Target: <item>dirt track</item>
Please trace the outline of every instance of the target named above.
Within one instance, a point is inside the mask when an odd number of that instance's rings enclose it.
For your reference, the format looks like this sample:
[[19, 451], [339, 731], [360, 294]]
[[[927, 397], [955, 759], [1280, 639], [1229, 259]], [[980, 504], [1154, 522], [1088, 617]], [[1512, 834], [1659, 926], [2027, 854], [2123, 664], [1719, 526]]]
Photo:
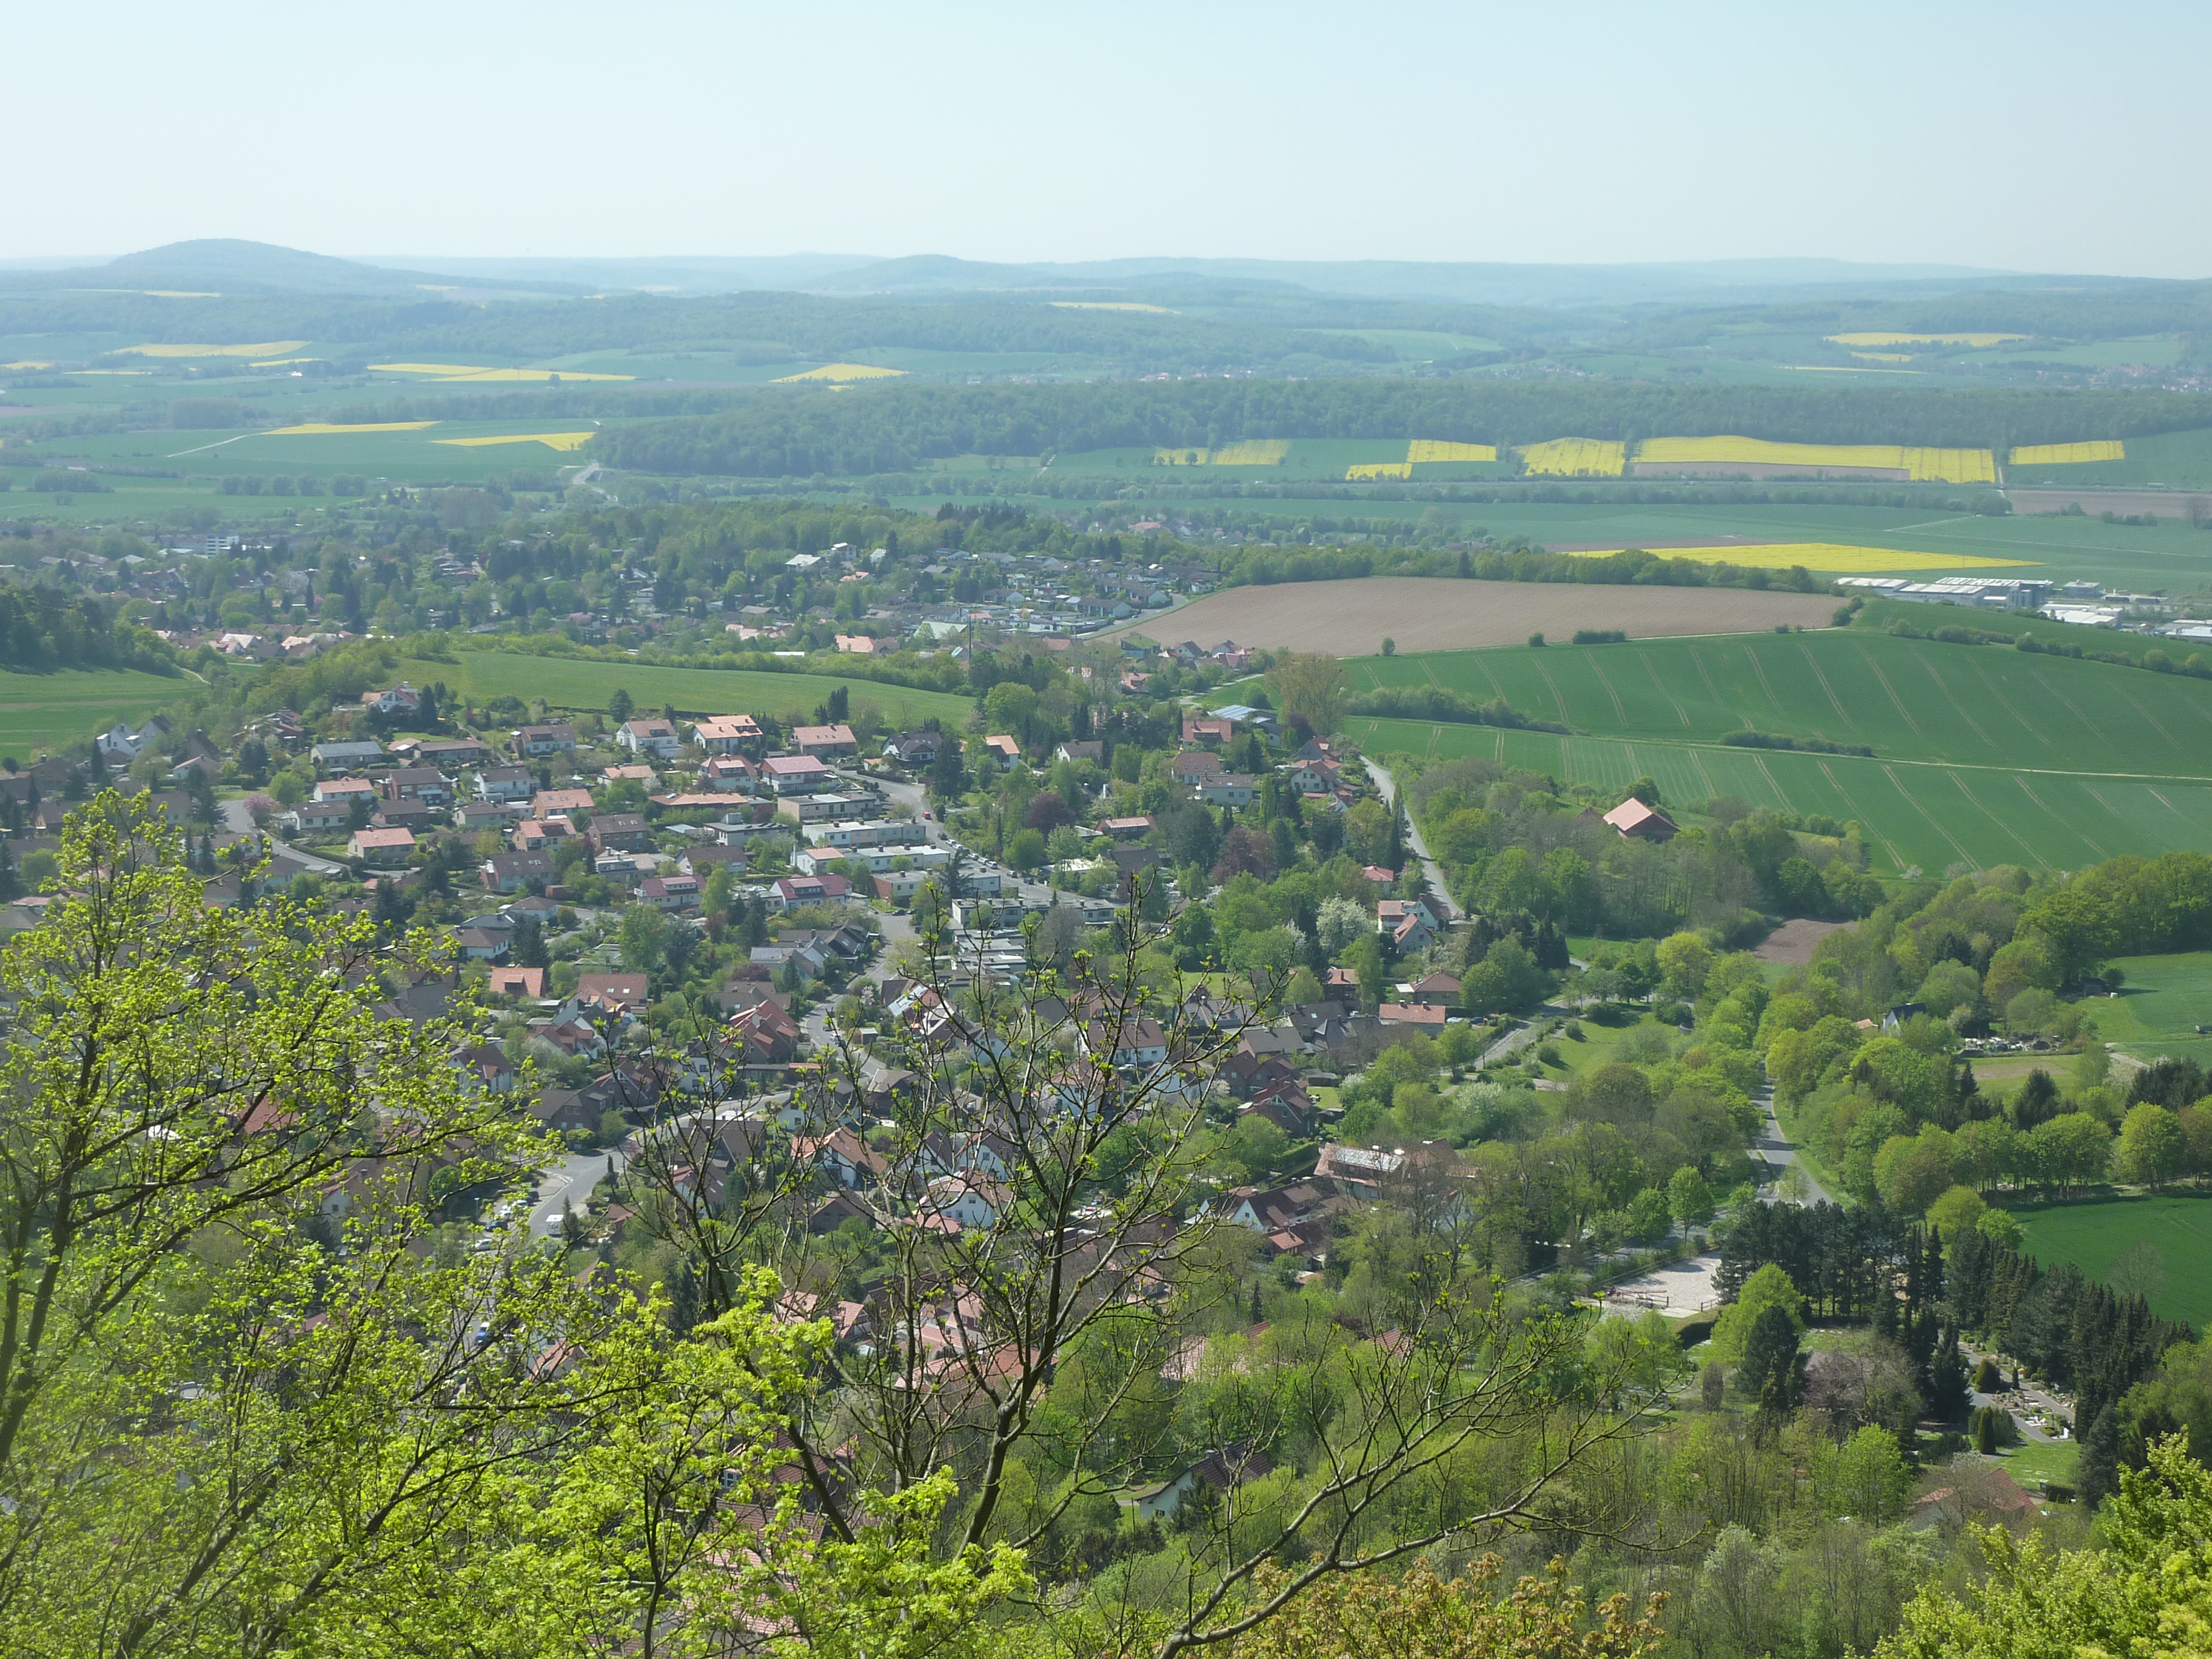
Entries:
[[1833, 597], [1734, 588], [1693, 588], [1553, 583], [1507, 583], [1432, 578], [1376, 577], [1364, 579], [1237, 587], [1206, 596], [1176, 611], [1138, 620], [1103, 637], [1141, 634], [1164, 645], [1192, 641], [1208, 649], [1229, 639], [1250, 647], [1324, 650], [1342, 656], [1376, 654], [1387, 636], [1404, 653], [1520, 644], [1534, 631], [1563, 641], [1582, 629], [1625, 629], [1632, 638], [1765, 630], [1784, 623], [1811, 628], [1828, 625], [1838, 604]]

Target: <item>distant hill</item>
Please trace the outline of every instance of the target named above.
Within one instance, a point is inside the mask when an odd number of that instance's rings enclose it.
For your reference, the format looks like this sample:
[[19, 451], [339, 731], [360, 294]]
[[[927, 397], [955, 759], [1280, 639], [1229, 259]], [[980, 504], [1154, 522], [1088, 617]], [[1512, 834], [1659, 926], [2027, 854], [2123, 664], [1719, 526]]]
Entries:
[[[0, 272], [0, 290], [19, 292], [78, 289], [114, 289], [199, 294], [424, 298], [428, 293], [461, 286], [489, 296], [505, 286], [476, 278], [376, 266], [270, 244], [234, 239], [203, 239], [174, 243], [118, 257], [104, 264], [39, 270], [18, 269]], [[550, 282], [532, 284], [535, 293], [572, 295], [586, 291], [580, 285]]]

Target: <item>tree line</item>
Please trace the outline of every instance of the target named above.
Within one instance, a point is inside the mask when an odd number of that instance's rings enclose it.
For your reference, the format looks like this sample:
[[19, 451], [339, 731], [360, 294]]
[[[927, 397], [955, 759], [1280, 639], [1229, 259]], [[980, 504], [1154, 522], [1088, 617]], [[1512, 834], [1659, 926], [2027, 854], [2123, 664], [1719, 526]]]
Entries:
[[601, 433], [593, 452], [611, 465], [646, 472], [775, 477], [907, 472], [932, 459], [976, 453], [1029, 455], [1146, 446], [1215, 447], [1247, 438], [1439, 439], [1509, 446], [1570, 435], [1628, 441], [1668, 434], [1739, 434], [1778, 441], [1978, 447], [2133, 435], [2203, 424], [2201, 400], [2164, 392], [1674, 386], [1613, 382], [1430, 381], [1348, 378], [1296, 380], [1238, 380], [952, 386], [907, 382], [834, 392], [766, 390], [699, 422], [645, 422]]
[[155, 635], [125, 620], [120, 608], [91, 595], [70, 596], [42, 585], [30, 589], [0, 588], [0, 668], [19, 672], [44, 672], [63, 667], [95, 669], [131, 668], [167, 675], [177, 672], [173, 651]]

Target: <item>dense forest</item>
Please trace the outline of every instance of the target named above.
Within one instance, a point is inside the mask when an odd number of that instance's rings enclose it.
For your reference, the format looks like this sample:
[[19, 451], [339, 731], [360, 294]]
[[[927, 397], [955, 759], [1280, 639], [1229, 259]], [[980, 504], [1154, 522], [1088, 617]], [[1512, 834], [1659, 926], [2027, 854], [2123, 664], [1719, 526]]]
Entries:
[[1456, 382], [1343, 380], [1312, 381], [1207, 380], [1147, 384], [939, 386], [913, 384], [760, 395], [702, 422], [647, 423], [601, 434], [593, 451], [611, 465], [657, 473], [768, 477], [903, 472], [932, 459], [972, 453], [1036, 455], [1135, 446], [1217, 447], [1249, 438], [1430, 438], [1508, 446], [1569, 435], [1634, 441], [1654, 435], [1735, 433], [1777, 441], [1979, 447], [2134, 435], [2202, 424], [2202, 400], [2164, 393], [1666, 386], [1611, 382]]

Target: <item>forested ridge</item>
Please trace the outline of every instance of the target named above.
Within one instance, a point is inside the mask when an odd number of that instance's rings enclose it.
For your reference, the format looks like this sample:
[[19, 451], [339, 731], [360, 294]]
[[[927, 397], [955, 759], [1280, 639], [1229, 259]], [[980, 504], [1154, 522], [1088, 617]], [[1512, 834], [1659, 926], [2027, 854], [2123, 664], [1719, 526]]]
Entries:
[[1033, 455], [1140, 446], [1217, 447], [1249, 438], [1437, 439], [1506, 446], [1567, 435], [1634, 441], [1656, 435], [1735, 434], [1784, 441], [1988, 447], [2126, 436], [2202, 425], [2207, 417], [2202, 399], [2162, 392], [1666, 386], [1597, 381], [1565, 383], [1425, 381], [1351, 379], [947, 386], [918, 384], [765, 393], [700, 422], [648, 422], [601, 434], [593, 451], [611, 465], [663, 473], [776, 477], [907, 471], [929, 460], [969, 453]]

